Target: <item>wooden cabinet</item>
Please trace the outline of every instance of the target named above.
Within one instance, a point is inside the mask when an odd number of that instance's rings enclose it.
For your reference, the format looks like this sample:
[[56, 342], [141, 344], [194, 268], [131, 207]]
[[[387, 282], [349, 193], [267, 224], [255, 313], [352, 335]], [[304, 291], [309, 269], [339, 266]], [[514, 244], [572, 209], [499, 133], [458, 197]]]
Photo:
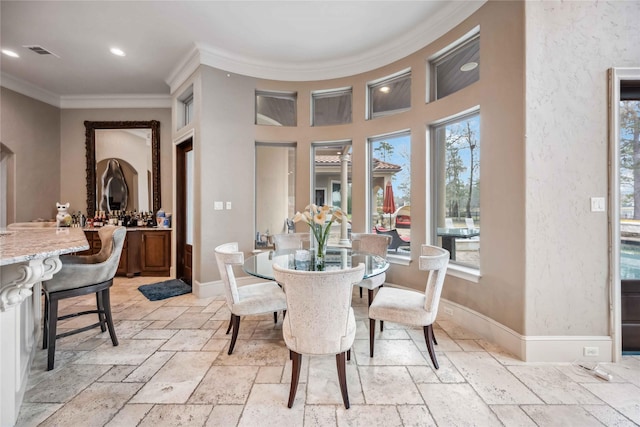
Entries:
[[171, 263], [171, 235], [169, 231], [141, 231], [142, 238], [141, 255], [141, 264], [143, 275], [169, 276]]
[[[166, 229], [158, 230], [147, 230], [135, 228], [137, 229], [127, 229], [127, 232], [118, 268], [116, 275], [123, 276], [132, 277], [136, 275], [149, 276], [169, 276], [171, 265], [171, 231]], [[101, 247], [101, 242], [96, 228], [93, 230], [85, 230], [85, 234], [89, 243], [90, 248], [78, 254], [80, 255], [88, 255], [98, 253]]]

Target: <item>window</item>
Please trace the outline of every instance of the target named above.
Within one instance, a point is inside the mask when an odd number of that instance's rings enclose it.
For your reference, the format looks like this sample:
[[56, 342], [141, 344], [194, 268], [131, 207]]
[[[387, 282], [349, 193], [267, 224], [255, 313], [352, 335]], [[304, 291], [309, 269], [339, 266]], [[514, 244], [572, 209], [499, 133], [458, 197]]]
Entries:
[[472, 38], [463, 42], [447, 52], [437, 57], [430, 62], [431, 66], [431, 100], [433, 101], [447, 96], [466, 87], [479, 80], [480, 66], [480, 38], [479, 34], [475, 34]]
[[368, 84], [369, 118], [374, 118], [404, 111], [410, 108], [411, 104], [411, 72], [408, 70], [396, 75]]
[[178, 129], [179, 129], [191, 123], [193, 119], [194, 115], [194, 101], [193, 86], [191, 86], [178, 98], [179, 106], [178, 104], [179, 117], [177, 118], [178, 122]]
[[347, 244], [349, 239], [351, 214], [351, 173], [352, 169], [351, 158], [351, 141], [337, 141], [335, 142], [320, 142], [312, 144], [313, 165], [313, 196], [315, 205], [326, 205], [339, 208], [343, 211], [347, 218], [342, 224], [334, 223], [329, 236], [329, 244], [334, 245], [341, 243]]
[[256, 114], [255, 123], [259, 125], [286, 126], [297, 126], [297, 110], [296, 105], [297, 97], [297, 93], [272, 92], [256, 91]]
[[352, 88], [322, 91], [312, 93], [312, 125], [317, 126], [347, 124], [352, 122]]
[[435, 140], [435, 152], [433, 158], [435, 200], [433, 217], [434, 221], [435, 242], [451, 252], [451, 261], [479, 269], [480, 233], [481, 226], [480, 205], [480, 118], [479, 113], [472, 113], [438, 125], [433, 128]]
[[392, 235], [392, 242], [389, 253], [409, 257], [410, 253], [409, 249], [411, 237], [411, 209], [410, 205], [411, 193], [411, 175], [410, 171], [411, 159], [411, 143], [410, 133], [406, 131], [368, 139], [369, 161], [369, 221], [371, 225], [371, 230], [380, 233], [388, 233]]
[[287, 219], [292, 219], [295, 214], [296, 145], [292, 143], [268, 143], [256, 142], [255, 157], [256, 236], [256, 247], [266, 246], [269, 242], [269, 235], [287, 233]]

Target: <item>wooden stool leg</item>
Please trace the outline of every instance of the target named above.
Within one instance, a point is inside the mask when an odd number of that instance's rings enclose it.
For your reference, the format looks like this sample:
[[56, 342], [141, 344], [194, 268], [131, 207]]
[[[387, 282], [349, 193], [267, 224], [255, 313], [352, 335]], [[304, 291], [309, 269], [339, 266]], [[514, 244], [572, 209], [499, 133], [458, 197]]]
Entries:
[[104, 302], [102, 297], [103, 291], [99, 291], [101, 292], [96, 292], [96, 304], [98, 312], [98, 316], [101, 330], [102, 332], [106, 332], [107, 327], [106, 326], [104, 311]]
[[118, 346], [118, 342], [114, 327], [110, 305], [110, 294], [109, 287], [101, 292], [102, 296], [101, 299], [104, 306], [104, 315], [109, 331], [113, 346]]
[[292, 361], [293, 362], [292, 367], [292, 373], [290, 390], [288, 402], [288, 408], [291, 408], [294, 402], [299, 380], [299, 378], [301, 367], [301, 354], [291, 351]]
[[48, 295], [45, 291], [44, 296], [44, 303], [43, 326], [43, 342], [42, 347], [43, 349], [47, 349], [48, 339], [48, 322], [49, 304], [49, 300]]
[[47, 339], [48, 343], [48, 347], [47, 370], [49, 371], [53, 369], [54, 367], [56, 339], [57, 319], [58, 315], [58, 301], [55, 296], [50, 294], [49, 297], [48, 324], [48, 335]]

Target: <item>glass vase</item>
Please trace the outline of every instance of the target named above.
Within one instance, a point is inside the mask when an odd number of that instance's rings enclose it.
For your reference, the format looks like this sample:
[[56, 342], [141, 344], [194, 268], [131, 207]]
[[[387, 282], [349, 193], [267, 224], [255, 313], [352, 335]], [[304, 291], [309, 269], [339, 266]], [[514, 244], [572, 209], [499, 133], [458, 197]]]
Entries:
[[322, 245], [318, 244], [315, 249], [315, 270], [318, 271], [323, 271], [325, 270], [326, 248], [327, 250], [326, 243]]

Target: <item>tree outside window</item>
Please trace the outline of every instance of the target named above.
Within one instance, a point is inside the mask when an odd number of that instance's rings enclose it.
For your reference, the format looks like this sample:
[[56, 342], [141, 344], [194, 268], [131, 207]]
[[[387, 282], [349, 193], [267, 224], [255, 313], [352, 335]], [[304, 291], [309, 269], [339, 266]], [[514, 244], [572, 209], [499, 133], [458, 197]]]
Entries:
[[436, 211], [434, 215], [437, 241], [452, 252], [452, 261], [470, 266], [479, 268], [480, 232], [480, 147], [479, 114], [475, 113], [435, 126], [436, 153], [434, 157], [436, 176], [435, 184]]

